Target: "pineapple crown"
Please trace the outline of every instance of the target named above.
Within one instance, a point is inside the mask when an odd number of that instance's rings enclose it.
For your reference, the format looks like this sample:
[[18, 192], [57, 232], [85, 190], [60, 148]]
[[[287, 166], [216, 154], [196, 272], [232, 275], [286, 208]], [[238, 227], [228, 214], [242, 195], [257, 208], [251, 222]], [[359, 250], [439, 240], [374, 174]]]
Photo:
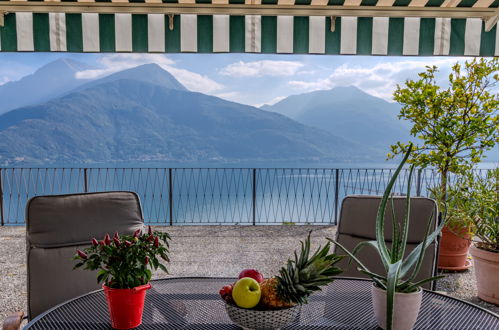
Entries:
[[294, 260], [289, 259], [286, 266], [280, 269], [280, 276], [276, 276], [278, 281], [277, 290], [278, 295], [285, 301], [295, 304], [304, 304], [308, 302], [308, 298], [313, 292], [321, 290], [320, 286], [324, 286], [334, 281], [333, 276], [340, 274], [342, 270], [334, 265], [341, 260], [344, 256], [339, 256], [333, 253], [329, 253], [330, 249], [330, 245], [329, 241], [324, 247], [319, 247], [314, 254], [310, 256], [311, 236], [311, 230], [304, 242], [300, 240], [301, 246], [300, 256], [295, 250], [294, 255]]

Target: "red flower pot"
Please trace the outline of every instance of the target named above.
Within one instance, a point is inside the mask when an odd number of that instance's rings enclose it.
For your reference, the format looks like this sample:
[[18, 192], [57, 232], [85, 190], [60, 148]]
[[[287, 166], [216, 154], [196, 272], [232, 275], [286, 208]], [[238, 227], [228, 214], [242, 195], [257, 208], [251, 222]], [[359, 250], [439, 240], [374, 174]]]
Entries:
[[142, 323], [142, 317], [146, 292], [151, 287], [150, 283], [130, 289], [120, 289], [110, 288], [104, 285], [103, 286], [109, 310], [112, 328], [117, 329], [129, 329], [137, 327]]
[[452, 230], [445, 225], [442, 230], [442, 236], [440, 242], [440, 246], [438, 264], [439, 269], [459, 271], [465, 270], [471, 267], [471, 263], [468, 259], [468, 251], [472, 241], [467, 229]]

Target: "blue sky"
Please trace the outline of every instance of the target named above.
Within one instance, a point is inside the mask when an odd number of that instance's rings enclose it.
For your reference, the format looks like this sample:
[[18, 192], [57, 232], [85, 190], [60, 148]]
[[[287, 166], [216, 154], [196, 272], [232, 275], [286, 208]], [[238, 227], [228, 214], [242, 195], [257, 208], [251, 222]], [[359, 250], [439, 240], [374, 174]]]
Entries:
[[170, 72], [189, 89], [221, 97], [228, 100], [256, 106], [274, 103], [290, 95], [343, 86], [354, 85], [372, 95], [391, 101], [391, 95], [397, 83], [402, 83], [407, 79], [417, 77], [417, 73], [424, 70], [425, 65], [436, 65], [442, 69], [441, 78], [446, 77], [452, 64], [461, 59], [449, 57], [324, 56], [316, 55], [236, 54], [82, 54], [60, 53], [1, 53], [0, 58], [0, 85], [12, 81], [18, 80], [24, 76], [32, 73], [45, 64], [60, 58], [69, 58], [92, 65], [96, 69], [77, 73], [77, 77], [81, 79], [97, 78], [108, 74], [145, 63], [157, 63]]

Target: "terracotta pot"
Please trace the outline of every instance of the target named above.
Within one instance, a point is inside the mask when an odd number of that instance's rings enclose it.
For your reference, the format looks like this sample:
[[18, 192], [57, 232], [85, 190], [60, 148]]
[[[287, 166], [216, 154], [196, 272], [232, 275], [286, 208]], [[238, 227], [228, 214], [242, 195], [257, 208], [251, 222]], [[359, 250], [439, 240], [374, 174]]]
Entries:
[[[394, 301], [393, 320], [392, 329], [399, 330], [411, 330], [416, 322], [420, 309], [422, 298], [422, 289], [420, 287], [419, 291], [411, 293], [395, 293]], [[378, 323], [379, 327], [386, 330], [386, 291], [377, 287], [373, 284], [371, 288], [371, 292], [372, 296], [374, 313]]]
[[137, 327], [142, 323], [142, 317], [146, 291], [151, 288], [151, 284], [147, 284], [130, 289], [120, 289], [110, 288], [104, 285], [103, 286], [109, 310], [112, 329], [129, 329]]
[[485, 250], [472, 246], [470, 250], [473, 260], [478, 292], [478, 297], [483, 300], [499, 306], [499, 253]]
[[442, 230], [442, 236], [440, 242], [438, 265], [438, 269], [453, 270], [465, 270], [471, 267], [471, 263], [468, 259], [468, 253], [471, 242], [471, 238], [469, 234], [467, 234], [468, 230], [464, 228], [452, 231], [445, 225]]

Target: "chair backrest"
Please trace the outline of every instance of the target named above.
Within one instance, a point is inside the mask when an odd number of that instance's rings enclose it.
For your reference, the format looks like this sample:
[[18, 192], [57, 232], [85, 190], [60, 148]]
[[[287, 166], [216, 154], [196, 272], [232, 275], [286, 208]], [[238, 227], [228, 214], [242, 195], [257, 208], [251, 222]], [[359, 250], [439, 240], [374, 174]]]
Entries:
[[[377, 211], [382, 198], [381, 196], [371, 196], [355, 195], [345, 197], [342, 203], [339, 222], [337, 230], [337, 241], [351, 251], [358, 243], [376, 239], [375, 228]], [[438, 221], [438, 211], [436, 202], [432, 199], [421, 197], [411, 197], [408, 240], [406, 255], [416, 247], [424, 238], [428, 222], [432, 219], [430, 233], [436, 229]], [[434, 241], [427, 249], [419, 274], [414, 281], [434, 276], [436, 269], [437, 245]], [[384, 267], [379, 256], [373, 248], [366, 246], [358, 252], [357, 256], [366, 267], [376, 273], [384, 272]], [[349, 258], [345, 258], [338, 264], [344, 271], [340, 276], [355, 277], [368, 277], [357, 270], [357, 266], [353, 261], [348, 265]], [[401, 223], [406, 210], [406, 196], [394, 196], [393, 201], [396, 219]], [[385, 241], [390, 245], [392, 241], [392, 207], [389, 201], [385, 215]], [[336, 247], [335, 252], [339, 254], [344, 254], [341, 249]], [[422, 287], [432, 289], [431, 283], [427, 283]]]
[[96, 272], [81, 269], [73, 270], [75, 263], [72, 258], [75, 254], [77, 248], [81, 249], [89, 246], [92, 238], [102, 239], [108, 233], [132, 234], [135, 230], [143, 227], [143, 218], [138, 196], [132, 192], [105, 192], [64, 195], [38, 196], [28, 201], [26, 209], [27, 237], [27, 256], [28, 314], [30, 319], [50, 308], [64, 301], [99, 288], [96, 279]]

